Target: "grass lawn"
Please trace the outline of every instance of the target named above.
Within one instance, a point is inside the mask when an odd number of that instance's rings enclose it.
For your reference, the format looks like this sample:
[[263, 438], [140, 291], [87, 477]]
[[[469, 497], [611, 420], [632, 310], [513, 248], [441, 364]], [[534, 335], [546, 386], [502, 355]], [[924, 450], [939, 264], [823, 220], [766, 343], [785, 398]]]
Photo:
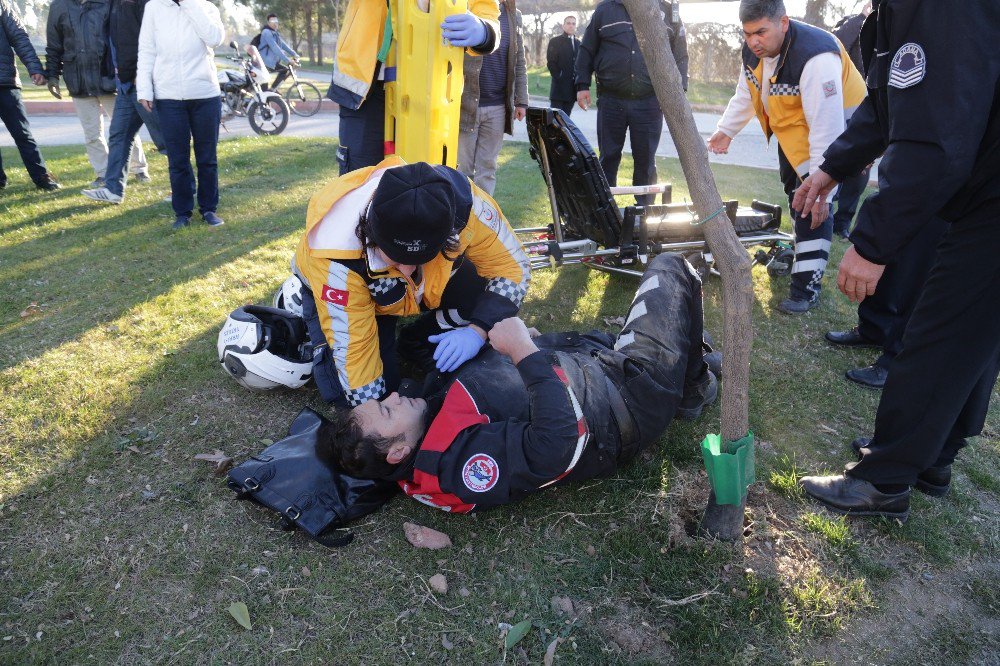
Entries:
[[[735, 83], [717, 83], [689, 80], [688, 100], [692, 104], [725, 106], [733, 94]], [[545, 97], [549, 95], [551, 77], [546, 67], [534, 67], [528, 69], [528, 89], [529, 95]], [[591, 85], [591, 94], [595, 95], [595, 84]]]
[[[555, 660], [564, 663], [784, 664], [789, 663], [994, 663], [1000, 651], [1000, 400], [995, 399], [984, 437], [974, 441], [958, 463], [952, 494], [938, 501], [915, 494], [909, 523], [844, 521], [827, 514], [798, 495], [795, 474], [839, 468], [849, 457], [849, 441], [870, 429], [878, 395], [845, 383], [842, 371], [872, 361], [871, 352], [831, 350], [821, 339], [825, 330], [853, 325], [854, 308], [828, 285], [821, 307], [798, 319], [772, 309], [788, 288], [757, 266], [751, 421], [758, 438], [758, 483], [751, 488], [746, 538], [733, 546], [690, 537], [688, 531], [708, 494], [697, 445], [706, 433], [719, 430], [717, 406], [695, 423], [677, 422], [652, 450], [611, 478], [545, 492], [516, 505], [473, 516], [449, 516], [401, 496], [357, 526], [355, 544], [333, 552], [276, 527], [272, 516], [240, 503], [194, 454], [220, 449], [240, 461], [279, 437], [304, 404], [323, 410], [314, 388], [254, 395], [227, 378], [216, 362], [215, 339], [227, 312], [244, 303], [267, 303], [287, 272], [311, 192], [336, 173], [335, 141], [257, 137], [223, 141], [219, 153], [224, 228], [171, 231], [164, 157], [150, 154], [155, 184], [133, 186], [121, 207], [100, 207], [78, 196], [91, 175], [82, 147], [47, 148], [45, 158], [66, 189], [50, 194], [38, 193], [15, 163], [0, 205], [0, 663], [498, 663], [538, 663], [556, 638]], [[571, 267], [537, 273], [522, 315], [540, 329], [590, 328], [625, 312], [636, 282]], [[549, 219], [546, 192], [524, 145], [508, 143], [502, 154], [497, 199], [516, 226], [545, 224]], [[715, 170], [723, 196], [782, 201], [776, 173], [718, 165]], [[442, 551], [414, 550], [402, 536], [407, 520], [444, 530], [455, 545]], [[707, 328], [720, 331], [718, 278], [705, 288]], [[498, 626], [528, 620], [532, 629], [507, 653]], [[236, 601], [248, 605], [252, 630], [240, 628], [226, 610]], [[447, 595], [432, 595], [426, 581], [439, 572], [449, 579]], [[677, 161], [661, 160], [661, 177], [680, 181]], [[832, 269], [846, 247], [837, 242]]]

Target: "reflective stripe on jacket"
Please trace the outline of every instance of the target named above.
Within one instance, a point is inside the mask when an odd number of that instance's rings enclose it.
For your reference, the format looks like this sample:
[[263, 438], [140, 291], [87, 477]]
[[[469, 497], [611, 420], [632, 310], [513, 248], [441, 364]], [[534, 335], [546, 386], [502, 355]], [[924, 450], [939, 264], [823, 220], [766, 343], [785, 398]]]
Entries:
[[[758, 119], [767, 137], [776, 135], [780, 146], [790, 164], [796, 168], [810, 160], [809, 128], [803, 110], [799, 83], [805, 64], [815, 56], [825, 53], [839, 53], [842, 65], [841, 83], [845, 110], [857, 107], [867, 95], [864, 81], [841, 44], [831, 33], [791, 19], [773, 77], [762, 83], [764, 65], [763, 59], [757, 58], [744, 43], [742, 51], [743, 73], [747, 80], [752, 102]], [[763, 106], [761, 88], [762, 84], [768, 85], [767, 110]]]
[[[379, 387], [384, 385], [375, 315], [408, 316], [439, 307], [455, 263], [440, 254], [422, 267], [420, 285], [394, 268], [373, 267], [373, 258], [363, 247], [355, 232], [359, 218], [385, 170], [406, 164], [399, 156], [390, 156], [377, 165], [359, 169], [334, 180], [312, 197], [308, 206], [306, 229], [295, 254], [297, 270], [313, 292], [319, 317], [348, 401], [355, 405], [380, 395]], [[487, 331], [498, 321], [516, 314], [527, 292], [530, 276], [530, 263], [519, 241], [494, 200], [463, 176], [459, 177], [470, 186], [463, 195], [471, 199], [471, 211], [466, 226], [458, 234], [459, 247], [455, 254], [471, 262], [479, 275], [487, 280], [487, 288], [478, 298], [469, 320]]]

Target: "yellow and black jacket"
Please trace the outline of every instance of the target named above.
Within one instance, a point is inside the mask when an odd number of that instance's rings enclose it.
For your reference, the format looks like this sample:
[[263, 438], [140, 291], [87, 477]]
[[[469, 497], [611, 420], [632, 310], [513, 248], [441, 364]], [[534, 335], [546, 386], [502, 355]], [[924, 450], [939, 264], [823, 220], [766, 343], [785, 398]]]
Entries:
[[[349, 0], [337, 42], [337, 49], [331, 86], [327, 96], [339, 104], [351, 109], [358, 109], [364, 101], [376, 74], [387, 29], [388, 5], [386, 0]], [[466, 49], [467, 54], [480, 56], [496, 49], [500, 42], [499, 9], [497, 0], [469, 0], [469, 10], [486, 24], [490, 35], [484, 50]]]
[[[453, 271], [454, 262], [441, 254], [420, 267], [419, 285], [393, 267], [387, 269], [374, 254], [364, 248], [356, 233], [359, 218], [386, 169], [406, 164], [399, 156], [390, 156], [377, 165], [359, 169], [332, 181], [312, 197], [308, 206], [306, 230], [295, 253], [295, 271], [312, 292], [321, 325], [345, 396], [352, 405], [381, 397], [385, 390], [375, 315], [407, 316], [438, 308]], [[514, 232], [494, 200], [465, 177], [457, 175], [469, 188], [459, 194], [460, 206], [470, 211], [464, 228], [457, 231], [458, 247], [453, 256], [463, 256], [488, 283], [477, 300], [469, 320], [488, 332], [497, 321], [516, 315], [526, 294], [530, 278], [530, 262]]]
[[[745, 43], [742, 49], [743, 73], [747, 80], [756, 115], [767, 137], [776, 135], [780, 146], [790, 164], [795, 168], [810, 160], [809, 129], [803, 110], [799, 84], [805, 64], [815, 56], [825, 53], [834, 53], [840, 56], [842, 64], [842, 90], [845, 110], [856, 108], [866, 97], [866, 85], [840, 41], [828, 32], [791, 19], [774, 74], [768, 81], [762, 82], [764, 65], [763, 60], [754, 55]], [[761, 85], [768, 85], [767, 108], [764, 108]]]

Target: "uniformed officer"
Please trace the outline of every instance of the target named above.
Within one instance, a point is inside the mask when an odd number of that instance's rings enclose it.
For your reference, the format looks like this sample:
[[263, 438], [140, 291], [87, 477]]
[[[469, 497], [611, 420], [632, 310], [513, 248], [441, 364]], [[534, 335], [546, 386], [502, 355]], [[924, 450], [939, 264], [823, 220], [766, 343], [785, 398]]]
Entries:
[[585, 479], [608, 476], [661, 436], [673, 418], [695, 418], [717, 397], [717, 382], [702, 357], [702, 307], [700, 278], [679, 254], [660, 254], [650, 262], [617, 340], [602, 332], [548, 334], [532, 339], [520, 319], [510, 318], [498, 323], [490, 333], [491, 347], [437, 385], [432, 381], [422, 397], [389, 396], [381, 402], [370, 401], [354, 409], [350, 416], [324, 436], [340, 468], [360, 478], [392, 478], [414, 499], [456, 514], [512, 502], [545, 488]]
[[938, 247], [936, 261], [905, 332], [902, 351], [894, 361], [879, 404], [873, 438], [854, 441], [861, 461], [848, 465], [843, 475], [801, 479], [805, 491], [835, 512], [907, 518], [911, 485], [931, 495], [943, 495], [950, 488], [952, 463], [968, 437], [981, 433], [1000, 364], [1000, 125], [1000, 52], [983, 46], [1000, 42], [1000, 2], [976, 1], [879, 0], [862, 33], [871, 94], [856, 113], [847, 131], [831, 146], [820, 169], [804, 182], [792, 203], [798, 210], [820, 214], [835, 183], [886, 148], [880, 168], [880, 191], [864, 201], [838, 276], [838, 287], [855, 302], [873, 295], [887, 263], [937, 215], [950, 223]]
[[[745, 42], [742, 49], [742, 72], [735, 92], [718, 124], [718, 129], [707, 142], [712, 153], [726, 153], [733, 138], [756, 116], [767, 137], [776, 136], [779, 146], [779, 173], [786, 193], [790, 198], [803, 177], [819, 166], [824, 151], [843, 130], [845, 122], [865, 96], [864, 82], [841, 43], [831, 33], [788, 18], [784, 4], [781, 0], [742, 0], [740, 14]], [[795, 242], [795, 258], [792, 268], [790, 295], [777, 306], [780, 311], [790, 314], [804, 313], [817, 305], [832, 238], [832, 222], [827, 221], [817, 229], [811, 229], [808, 221], [793, 215]]]

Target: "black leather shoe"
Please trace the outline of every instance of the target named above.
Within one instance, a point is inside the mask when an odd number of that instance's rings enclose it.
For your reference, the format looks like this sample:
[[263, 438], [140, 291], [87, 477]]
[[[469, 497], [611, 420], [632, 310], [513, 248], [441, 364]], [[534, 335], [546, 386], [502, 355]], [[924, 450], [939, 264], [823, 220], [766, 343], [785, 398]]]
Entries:
[[844, 347], [871, 348], [879, 348], [882, 346], [863, 336], [860, 332], [858, 327], [854, 327], [846, 331], [828, 331], [825, 335], [825, 339], [829, 342], [835, 345]]
[[[951, 465], [932, 467], [925, 470], [918, 475], [915, 487], [925, 494], [935, 497], [940, 497], [946, 495], [950, 489], [952, 474], [952, 469]], [[861, 437], [854, 440], [851, 444], [852, 449], [860, 461], [862, 456], [861, 449], [869, 446], [872, 438]]]
[[695, 420], [701, 415], [704, 408], [714, 403], [718, 394], [718, 382], [711, 370], [706, 369], [704, 378], [700, 384], [694, 384], [686, 388], [682, 400], [675, 413], [676, 418], [684, 420]]
[[849, 380], [865, 387], [878, 390], [882, 390], [888, 375], [888, 370], [881, 366], [875, 364], [861, 368], [849, 370], [845, 373], [845, 377]]
[[882, 493], [870, 482], [842, 474], [837, 476], [811, 477], [803, 477], [799, 482], [805, 493], [835, 513], [864, 516], [883, 516], [904, 521], [908, 518], [910, 493], [909, 489], [899, 493]]
[[36, 187], [41, 190], [48, 191], [53, 191], [61, 189], [61, 185], [53, 179], [49, 179], [49, 180], [37, 182]]

